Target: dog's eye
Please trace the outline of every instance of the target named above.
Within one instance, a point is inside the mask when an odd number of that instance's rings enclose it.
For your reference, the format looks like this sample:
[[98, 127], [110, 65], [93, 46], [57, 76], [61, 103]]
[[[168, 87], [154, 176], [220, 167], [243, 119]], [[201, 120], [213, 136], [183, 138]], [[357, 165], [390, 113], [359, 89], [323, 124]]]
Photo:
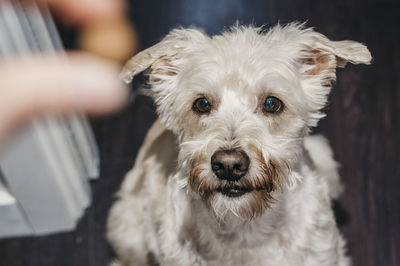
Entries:
[[204, 114], [210, 112], [211, 110], [211, 105], [207, 99], [203, 97], [201, 98], [196, 99], [193, 105], [192, 109], [196, 112], [200, 114]]
[[270, 96], [268, 97], [267, 97], [264, 103], [263, 110], [264, 112], [269, 113], [277, 113], [282, 111], [283, 109], [283, 105], [282, 101], [275, 97], [271, 96]]

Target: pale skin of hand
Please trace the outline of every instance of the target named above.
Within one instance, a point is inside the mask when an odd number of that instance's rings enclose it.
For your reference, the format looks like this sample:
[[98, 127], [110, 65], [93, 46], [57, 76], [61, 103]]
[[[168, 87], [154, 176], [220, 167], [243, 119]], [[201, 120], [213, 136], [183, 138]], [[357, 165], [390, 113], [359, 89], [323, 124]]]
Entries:
[[[6, 62], [0, 62], [0, 146], [11, 132], [22, 123], [38, 115], [46, 113], [65, 114], [79, 112], [96, 115], [105, 114], [115, 111], [122, 107], [126, 101], [128, 92], [126, 86], [122, 84], [118, 77], [118, 66], [83, 53], [77, 52], [69, 55], [67, 59], [62, 59], [49, 55], [37, 55], [11, 59]], [[78, 26], [92, 20], [117, 16], [121, 14], [122, 2], [115, 0], [39, 0], [47, 3], [64, 19], [70, 23]]]

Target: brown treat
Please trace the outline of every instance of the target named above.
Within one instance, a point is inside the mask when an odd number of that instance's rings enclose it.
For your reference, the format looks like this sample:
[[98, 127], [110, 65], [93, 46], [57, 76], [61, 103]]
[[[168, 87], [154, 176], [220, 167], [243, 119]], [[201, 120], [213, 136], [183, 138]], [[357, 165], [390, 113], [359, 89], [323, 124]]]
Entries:
[[135, 30], [132, 24], [127, 19], [121, 18], [113, 18], [115, 19], [99, 20], [91, 22], [82, 27], [79, 33], [78, 40], [78, 47], [83, 50], [93, 53], [101, 57], [121, 63], [125, 62], [130, 57], [137, 52], [138, 46], [138, 38]]

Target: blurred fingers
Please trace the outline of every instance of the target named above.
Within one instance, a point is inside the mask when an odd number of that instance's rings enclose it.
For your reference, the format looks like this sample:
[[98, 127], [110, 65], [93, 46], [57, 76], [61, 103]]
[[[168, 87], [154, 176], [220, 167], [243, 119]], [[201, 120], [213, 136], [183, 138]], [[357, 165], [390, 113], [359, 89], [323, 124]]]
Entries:
[[124, 0], [37, 0], [40, 2], [47, 2], [55, 13], [68, 23], [78, 25], [87, 23], [93, 21], [104, 19], [110, 19], [122, 16], [124, 8]]
[[0, 105], [2, 109], [0, 116], [0, 140], [2, 132], [6, 132], [11, 128], [32, 116], [42, 113], [67, 113], [77, 111], [92, 114], [103, 114], [112, 112], [122, 107], [127, 100], [128, 91], [126, 86], [122, 84], [118, 77], [119, 70], [117, 66], [87, 55], [77, 54], [70, 56], [69, 61], [50, 56], [37, 56], [27, 59], [16, 59], [9, 63], [0, 64]]

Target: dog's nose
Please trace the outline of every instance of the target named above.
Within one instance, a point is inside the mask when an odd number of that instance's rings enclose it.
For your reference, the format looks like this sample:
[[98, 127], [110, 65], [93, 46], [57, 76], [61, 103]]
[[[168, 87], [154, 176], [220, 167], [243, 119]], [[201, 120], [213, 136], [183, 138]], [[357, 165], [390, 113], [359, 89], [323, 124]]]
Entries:
[[237, 181], [244, 176], [247, 172], [249, 167], [250, 161], [248, 155], [244, 151], [240, 150], [218, 150], [212, 155], [211, 160], [211, 166], [213, 171], [218, 178], [229, 181]]

